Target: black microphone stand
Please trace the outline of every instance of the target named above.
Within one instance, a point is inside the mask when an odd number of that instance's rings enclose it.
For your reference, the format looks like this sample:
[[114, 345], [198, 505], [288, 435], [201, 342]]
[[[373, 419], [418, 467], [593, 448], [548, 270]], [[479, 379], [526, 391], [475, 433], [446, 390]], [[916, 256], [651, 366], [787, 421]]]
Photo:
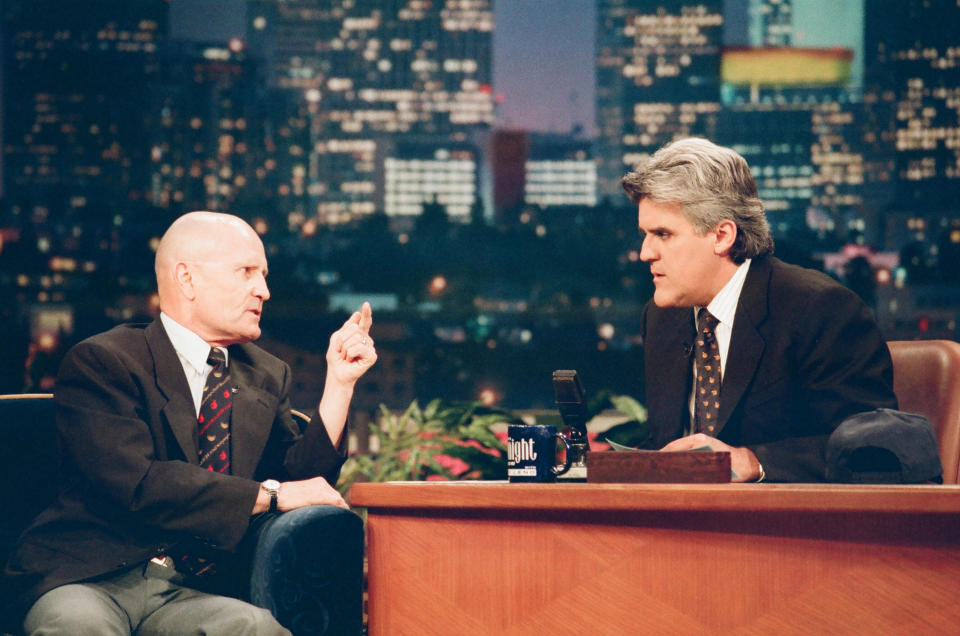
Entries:
[[587, 478], [586, 452], [590, 449], [586, 426], [588, 416], [586, 406], [585, 392], [575, 370], [556, 370], [553, 374], [553, 379], [556, 397], [556, 402], [563, 424], [567, 427], [570, 446], [571, 467], [568, 472], [563, 475], [558, 476], [558, 481], [579, 482], [585, 482]]

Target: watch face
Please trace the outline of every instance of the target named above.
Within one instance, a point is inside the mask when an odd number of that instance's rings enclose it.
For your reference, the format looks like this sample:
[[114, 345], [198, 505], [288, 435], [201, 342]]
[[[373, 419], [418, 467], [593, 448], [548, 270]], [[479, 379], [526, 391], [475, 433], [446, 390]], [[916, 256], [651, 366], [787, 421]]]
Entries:
[[267, 491], [271, 492], [275, 492], [279, 489], [280, 483], [276, 480], [270, 479], [263, 482], [262, 481], [262, 485]]
[[268, 479], [261, 483], [261, 487], [266, 491], [267, 491], [270, 497], [269, 510], [272, 513], [278, 511], [278, 499], [280, 483], [276, 480], [272, 479]]

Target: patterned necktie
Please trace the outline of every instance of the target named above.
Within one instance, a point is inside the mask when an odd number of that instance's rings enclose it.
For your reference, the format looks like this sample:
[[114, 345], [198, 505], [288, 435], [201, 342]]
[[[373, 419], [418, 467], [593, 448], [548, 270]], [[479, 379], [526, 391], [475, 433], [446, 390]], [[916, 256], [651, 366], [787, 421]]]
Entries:
[[230, 384], [230, 375], [226, 368], [225, 353], [218, 348], [212, 347], [207, 362], [214, 367], [207, 378], [203, 393], [202, 402], [198, 418], [199, 448], [199, 465], [207, 470], [230, 474], [230, 426], [232, 406], [232, 394]]
[[[220, 349], [212, 347], [207, 362], [214, 367], [207, 378], [203, 391], [201, 407], [198, 417], [199, 451], [199, 462], [201, 467], [211, 471], [230, 473], [230, 419], [232, 408], [232, 393], [230, 385], [230, 376], [225, 364], [226, 360], [225, 355]], [[216, 564], [209, 550], [199, 545], [186, 543], [174, 546], [168, 551], [177, 571], [187, 576], [208, 577], [216, 574]]]
[[694, 349], [696, 374], [695, 401], [695, 432], [702, 432], [710, 435], [714, 435], [720, 404], [721, 367], [720, 362], [720, 354], [715, 334], [715, 329], [719, 322], [706, 308], [701, 308], [698, 313], [697, 326], [698, 330]]

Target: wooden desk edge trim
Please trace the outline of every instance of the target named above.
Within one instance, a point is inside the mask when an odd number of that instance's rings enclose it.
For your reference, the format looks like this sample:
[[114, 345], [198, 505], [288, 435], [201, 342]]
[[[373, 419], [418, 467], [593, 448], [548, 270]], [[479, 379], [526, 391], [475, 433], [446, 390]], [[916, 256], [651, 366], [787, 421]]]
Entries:
[[385, 483], [357, 483], [352, 486], [349, 496], [351, 506], [387, 511], [392, 509], [483, 510], [489, 509], [520, 510], [621, 510], [678, 511], [702, 510], [719, 511], [797, 511], [868, 512], [914, 514], [960, 514], [960, 486], [846, 485], [830, 484], [511, 484], [504, 482], [389, 482]]

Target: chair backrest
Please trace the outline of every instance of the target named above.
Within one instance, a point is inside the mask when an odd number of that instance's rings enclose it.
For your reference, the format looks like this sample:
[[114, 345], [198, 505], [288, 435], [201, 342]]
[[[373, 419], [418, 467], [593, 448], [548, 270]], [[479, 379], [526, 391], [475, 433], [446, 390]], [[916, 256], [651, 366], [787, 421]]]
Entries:
[[59, 468], [54, 402], [51, 394], [0, 395], [0, 505], [0, 564], [5, 563], [19, 535], [38, 513], [51, 503], [57, 493]]
[[898, 400], [900, 410], [925, 416], [932, 424], [936, 434], [943, 473], [943, 484], [960, 484], [960, 389], [960, 346], [957, 342], [942, 340], [921, 341], [892, 341], [888, 343], [894, 365], [894, 390]]

